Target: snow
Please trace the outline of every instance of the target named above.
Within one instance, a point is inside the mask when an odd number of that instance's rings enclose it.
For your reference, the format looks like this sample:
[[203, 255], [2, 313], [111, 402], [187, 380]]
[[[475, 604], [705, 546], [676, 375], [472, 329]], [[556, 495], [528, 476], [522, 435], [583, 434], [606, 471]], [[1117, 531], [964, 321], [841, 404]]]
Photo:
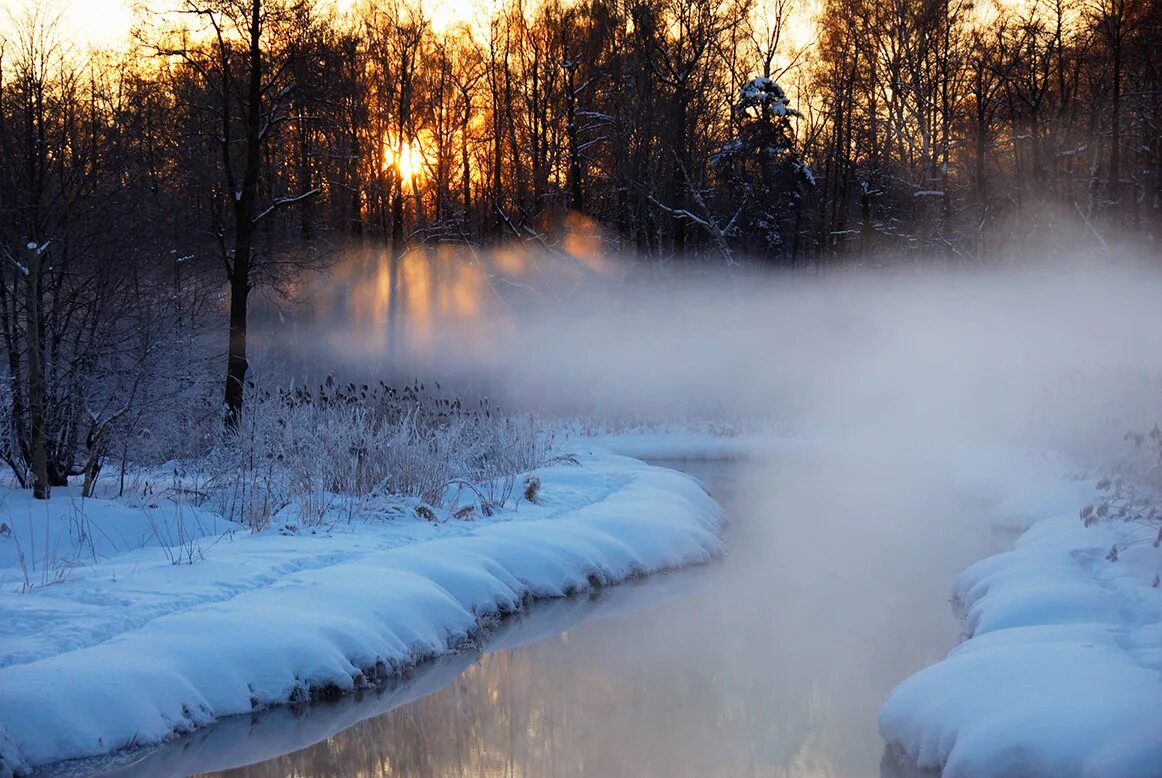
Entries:
[[[256, 763], [311, 746], [350, 727], [435, 692], [451, 683], [480, 658], [476, 651], [460, 651], [428, 662], [371, 694], [348, 695], [324, 705], [311, 706], [308, 716], [295, 707], [280, 706], [253, 716], [228, 717], [189, 736], [173, 740], [144, 754], [138, 751], [70, 763], [61, 770], [62, 775], [92, 772], [107, 776], [122, 775], [115, 768], [120, 762], [131, 762], [130, 775], [171, 776], [175, 778], [230, 769]], [[637, 580], [582, 597], [547, 600], [500, 624], [481, 646], [481, 653], [492, 653], [538, 642], [589, 621], [633, 612], [692, 593], [705, 581], [703, 574], [670, 577], [660, 576]]]
[[813, 170], [805, 163], [800, 161], [794, 161], [793, 165], [797, 171], [799, 171], [809, 185], [814, 187], [817, 183], [817, 180]]
[[760, 112], [773, 114], [780, 117], [801, 115], [797, 110], [789, 108], [789, 101], [783, 88], [776, 82], [768, 77], [760, 76], [743, 83], [739, 91], [739, 95], [735, 108], [736, 112], [741, 112], [751, 108], [758, 108]]
[[[0, 515], [9, 530], [0, 533], [0, 718], [0, 772], [154, 743], [228, 716], [300, 699], [321, 691], [348, 691], [429, 657], [444, 655], [474, 639], [501, 614], [519, 610], [530, 597], [554, 597], [654, 571], [703, 562], [725, 551], [718, 534], [723, 512], [692, 477], [624, 457], [598, 451], [536, 472], [542, 483], [537, 505], [524, 502], [484, 520], [458, 521], [439, 511], [436, 522], [422, 520], [406, 504], [362, 505], [360, 517], [315, 528], [285, 525], [257, 534], [228, 530], [226, 521], [166, 500], [137, 509], [113, 501], [64, 497], [33, 504], [23, 493], [7, 492]], [[167, 536], [152, 526], [184, 539], [185, 556], [160, 542]], [[39, 559], [30, 575], [21, 567], [19, 546], [27, 565]], [[190, 557], [194, 564], [171, 564]]]
[[[724, 552], [719, 533], [722, 512], [693, 478], [632, 459], [741, 459], [805, 453], [836, 442], [817, 437], [675, 426], [572, 436], [569, 445], [580, 460], [537, 470], [542, 483], [538, 504], [520, 503], [487, 519], [459, 522], [440, 510], [434, 523], [417, 517], [414, 502], [382, 498], [353, 507], [331, 494], [330, 524], [303, 527], [289, 508], [270, 531], [252, 535], [208, 512], [147, 496], [140, 506], [105, 500], [83, 500], [67, 490], [49, 503], [32, 501], [24, 491], [0, 490], [0, 773], [162, 741], [226, 717], [331, 691], [350, 691], [433, 656], [432, 683], [441, 683], [461, 668], [455, 652], [532, 598], [551, 598], [654, 571], [701, 562]], [[882, 736], [901, 758], [951, 778], [1009, 776], [1162, 776], [1162, 590], [1152, 584], [1162, 568], [1155, 527], [1120, 522], [1083, 527], [1077, 511], [1094, 497], [1093, 480], [1062, 456], [1048, 452], [958, 446], [925, 449], [924, 460], [936, 473], [954, 469], [965, 492], [977, 496], [995, 531], [1016, 538], [1012, 550], [980, 561], [957, 577], [953, 591], [969, 637], [942, 661], [903, 681], [886, 700], [879, 721]], [[301, 726], [295, 742], [310, 742], [369, 714], [341, 705], [335, 718]], [[228, 723], [204, 735], [242, 741], [248, 728]], [[519, 642], [556, 626], [537, 623], [510, 638]], [[159, 765], [182, 757], [167, 751]]]
[[[1085, 501], [1078, 479], [1032, 477], [997, 507], [993, 522], [1000, 527], [1027, 529], [1012, 550], [983, 560], [959, 575], [954, 587], [955, 601], [963, 608], [968, 638], [940, 662], [908, 678], [891, 693], [882, 710], [879, 723], [882, 736], [901, 756], [925, 769], [942, 769], [946, 778], [1008, 776], [1121, 777], [1162, 775], [1162, 591], [1152, 585], [1162, 565], [1162, 552], [1152, 545], [1158, 529], [1136, 524], [1106, 523], [1084, 528], [1077, 515]], [[1113, 546], [1119, 550], [1116, 562], [1107, 558]]]

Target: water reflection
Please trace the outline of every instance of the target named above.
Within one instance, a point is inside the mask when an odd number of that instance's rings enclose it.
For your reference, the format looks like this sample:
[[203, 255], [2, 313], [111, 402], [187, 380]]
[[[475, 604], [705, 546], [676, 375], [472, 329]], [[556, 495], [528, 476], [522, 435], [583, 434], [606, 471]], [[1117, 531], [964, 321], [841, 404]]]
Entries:
[[235, 778], [277, 776], [673, 776], [778, 776], [806, 778], [903, 774], [884, 753], [874, 722], [881, 701], [897, 680], [942, 655], [957, 637], [944, 594], [953, 573], [989, 548], [988, 531], [972, 518], [978, 507], [960, 500], [938, 479], [900, 489], [899, 469], [907, 466], [830, 452], [743, 469], [717, 463], [694, 466], [735, 517], [730, 533], [732, 559], [710, 572], [690, 593], [628, 615], [589, 622], [532, 645], [487, 655], [440, 691], [365, 722], [310, 749], [228, 773]]
[[[246, 778], [360, 776], [471, 777], [680, 776], [831, 778], [912, 775], [886, 758], [875, 719], [885, 695], [901, 678], [939, 657], [955, 642], [957, 628], [944, 596], [954, 572], [992, 548], [987, 527], [978, 523], [979, 495], [972, 505], [937, 477], [902, 488], [898, 472], [917, 468], [832, 452], [741, 469], [721, 464], [692, 465], [736, 517], [729, 531], [732, 558], [718, 565], [607, 590], [590, 601], [562, 601], [535, 608], [527, 619], [506, 625], [483, 657], [456, 656], [425, 668], [415, 679], [366, 698], [313, 708], [306, 716], [277, 710], [253, 722], [230, 722], [188, 739], [117, 775], [174, 775], [258, 762], [214, 775]], [[312, 746], [280, 756], [268, 756], [313, 742]]]

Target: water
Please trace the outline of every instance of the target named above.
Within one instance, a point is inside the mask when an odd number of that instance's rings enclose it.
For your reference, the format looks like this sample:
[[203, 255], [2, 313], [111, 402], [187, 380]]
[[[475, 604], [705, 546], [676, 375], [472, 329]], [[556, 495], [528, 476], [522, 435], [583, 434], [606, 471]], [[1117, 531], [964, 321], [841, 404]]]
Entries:
[[185, 775], [197, 772], [234, 778], [358, 776], [532, 776], [550, 778], [581, 776], [774, 776], [799, 777], [900, 776], [900, 768], [883, 763], [884, 746], [876, 730], [877, 711], [893, 684], [940, 657], [957, 641], [958, 625], [946, 600], [952, 576], [994, 547], [977, 499], [957, 493], [938, 479], [917, 480], [914, 466], [832, 454], [805, 454], [764, 463], [675, 463], [703, 480], [730, 512], [728, 560], [605, 590], [590, 597], [536, 605], [527, 616], [507, 623], [485, 646], [486, 654], [451, 656], [386, 689], [297, 712], [286, 709], [224, 723], [189, 737], [109, 775]]

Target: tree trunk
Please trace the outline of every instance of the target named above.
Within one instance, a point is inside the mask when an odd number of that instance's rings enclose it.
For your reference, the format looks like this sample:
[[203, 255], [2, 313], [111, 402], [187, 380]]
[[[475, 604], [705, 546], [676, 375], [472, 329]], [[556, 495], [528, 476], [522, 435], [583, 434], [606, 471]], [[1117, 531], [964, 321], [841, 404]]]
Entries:
[[1112, 124], [1108, 188], [1110, 205], [1119, 221], [1122, 212], [1121, 195], [1121, 166], [1120, 162], [1121, 132], [1121, 91], [1122, 49], [1120, 37], [1120, 28], [1121, 20], [1119, 20], [1118, 38], [1114, 41], [1113, 50], [1113, 84], [1112, 107]]
[[581, 212], [584, 206], [581, 179], [581, 157], [576, 112], [576, 96], [575, 77], [576, 63], [570, 61], [565, 68], [566, 74], [565, 94], [566, 104], [566, 126], [569, 162], [567, 178], [570, 201], [570, 206], [574, 211]]
[[[234, 196], [234, 257], [228, 275], [230, 299], [228, 359], [225, 387], [226, 423], [229, 428], [236, 429], [241, 420], [248, 361], [246, 356], [248, 299], [251, 287], [251, 266], [258, 178], [262, 148], [261, 122], [262, 118], [262, 87], [261, 16], [262, 0], [251, 0], [249, 34], [249, 67], [247, 91], [245, 165], [241, 184]], [[224, 93], [224, 101], [229, 101], [229, 95]], [[229, 155], [228, 147], [223, 153]]]
[[87, 498], [92, 497], [95, 486], [101, 470], [107, 441], [110, 428], [108, 424], [104, 424], [90, 432], [88, 443], [88, 455], [83, 470], [84, 479], [82, 489], [82, 497]]
[[471, 103], [466, 89], [463, 93], [464, 99], [464, 116], [461, 128], [461, 159], [463, 171], [462, 178], [464, 221], [464, 233], [465, 239], [470, 239], [472, 234], [472, 210], [471, 171], [469, 151], [469, 124], [471, 117]]
[[42, 253], [35, 243], [29, 243], [26, 252], [26, 339], [28, 370], [28, 388], [31, 435], [30, 463], [33, 473], [33, 494], [36, 499], [48, 499], [51, 491], [48, 469], [44, 403], [45, 389], [44, 385], [39, 304], [39, 285]]
[[243, 406], [246, 375], [248, 370], [247, 349], [247, 315], [249, 291], [250, 249], [248, 234], [244, 247], [239, 245], [240, 241], [236, 241], [235, 258], [230, 278], [229, 346], [225, 394], [227, 413], [226, 422], [228, 427], [236, 429], [240, 421]]

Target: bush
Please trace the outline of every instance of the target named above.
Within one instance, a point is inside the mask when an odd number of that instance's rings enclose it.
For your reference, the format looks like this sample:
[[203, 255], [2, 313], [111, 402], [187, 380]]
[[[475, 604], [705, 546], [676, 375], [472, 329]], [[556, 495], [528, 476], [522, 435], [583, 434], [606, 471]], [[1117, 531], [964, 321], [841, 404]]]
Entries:
[[[1102, 478], [1096, 485], [1101, 496], [1092, 504], [1081, 509], [1080, 518], [1087, 527], [1102, 521], [1109, 520], [1142, 523], [1158, 528], [1158, 534], [1154, 542], [1155, 547], [1162, 545], [1162, 437], [1162, 430], [1156, 425], [1147, 433], [1135, 432], [1127, 433], [1125, 439], [1132, 447], [1110, 476]], [[1116, 560], [1116, 549], [1107, 557]]]
[[364, 499], [390, 495], [408, 496], [438, 507], [468, 492], [486, 516], [512, 496], [516, 476], [546, 461], [552, 438], [536, 419], [506, 414], [487, 399], [472, 403], [444, 396], [419, 382], [401, 389], [385, 385], [337, 385], [330, 379], [315, 390], [301, 388], [264, 391], [251, 386], [243, 420], [238, 430], [221, 430], [206, 464], [208, 479], [199, 489], [217, 512], [259, 530], [269, 525], [271, 518], [288, 505], [297, 504], [301, 524], [319, 523], [339, 509], [349, 518]]

